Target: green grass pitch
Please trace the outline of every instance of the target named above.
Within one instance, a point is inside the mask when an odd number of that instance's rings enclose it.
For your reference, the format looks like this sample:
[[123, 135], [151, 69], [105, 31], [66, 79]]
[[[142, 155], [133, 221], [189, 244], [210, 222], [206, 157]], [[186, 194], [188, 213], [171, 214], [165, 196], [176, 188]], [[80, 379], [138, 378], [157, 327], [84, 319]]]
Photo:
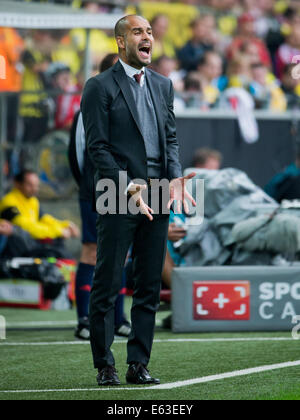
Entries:
[[[0, 400], [60, 400], [64, 399], [73, 400], [150, 400], [273, 400], [300, 400], [300, 366], [286, 368], [225, 379], [220, 379], [206, 383], [184, 386], [172, 389], [145, 389], [131, 390], [125, 381], [126, 365], [126, 340], [119, 340], [113, 346], [116, 364], [122, 384], [122, 389], [105, 390], [96, 386], [96, 372], [93, 368], [90, 348], [89, 344], [67, 344], [75, 341], [72, 330], [67, 322], [75, 320], [75, 311], [49, 312], [0, 308], [0, 315], [4, 315], [9, 325], [33, 322], [66, 322], [66, 328], [46, 330], [7, 331], [7, 340], [0, 342], [0, 362], [1, 368], [0, 383]], [[300, 340], [271, 341], [214, 341], [198, 342], [184, 341], [189, 338], [196, 339], [276, 337], [291, 338], [291, 333], [269, 333], [175, 334], [157, 327], [151, 362], [149, 366], [151, 373], [160, 379], [163, 384], [198, 378], [262, 366], [300, 360]], [[5, 393], [1, 391], [24, 390], [59, 390], [59, 392]], [[159, 312], [158, 321], [168, 313]], [[35, 346], [22, 345], [28, 343], [40, 343]], [[165, 341], [169, 339], [180, 339], [180, 341]], [[67, 342], [58, 345], [54, 342]], [[9, 343], [20, 344], [10, 346]]]

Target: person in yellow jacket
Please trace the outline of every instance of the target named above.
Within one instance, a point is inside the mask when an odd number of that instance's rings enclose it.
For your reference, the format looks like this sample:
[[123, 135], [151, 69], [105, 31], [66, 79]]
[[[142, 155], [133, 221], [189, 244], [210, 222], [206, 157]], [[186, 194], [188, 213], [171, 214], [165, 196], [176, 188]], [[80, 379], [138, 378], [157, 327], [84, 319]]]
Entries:
[[37, 196], [39, 189], [39, 179], [37, 175], [34, 171], [25, 170], [15, 177], [15, 187], [8, 194], [4, 196], [0, 202], [0, 218], [7, 220], [26, 231], [36, 240], [43, 241], [55, 240], [60, 238], [67, 239], [74, 237], [79, 237], [79, 230], [76, 225], [69, 221], [60, 221], [48, 214], [42, 214]]

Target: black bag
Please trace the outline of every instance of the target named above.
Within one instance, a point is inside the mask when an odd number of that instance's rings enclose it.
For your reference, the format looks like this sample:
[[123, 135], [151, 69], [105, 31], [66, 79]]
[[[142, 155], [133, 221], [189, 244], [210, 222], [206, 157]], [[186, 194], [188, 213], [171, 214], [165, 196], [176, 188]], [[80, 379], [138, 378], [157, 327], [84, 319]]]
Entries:
[[22, 279], [38, 281], [43, 285], [44, 297], [47, 300], [55, 300], [59, 295], [66, 283], [63, 276], [57, 267], [53, 264], [43, 260], [23, 259], [15, 258], [11, 260], [0, 260], [0, 279]]

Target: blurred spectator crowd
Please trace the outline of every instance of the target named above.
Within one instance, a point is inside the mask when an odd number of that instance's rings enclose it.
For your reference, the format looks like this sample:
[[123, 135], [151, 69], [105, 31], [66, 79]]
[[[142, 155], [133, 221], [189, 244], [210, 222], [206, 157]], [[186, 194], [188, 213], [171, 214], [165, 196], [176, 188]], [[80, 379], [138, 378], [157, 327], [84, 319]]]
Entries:
[[[92, 13], [136, 13], [144, 15], [151, 22], [155, 41], [152, 69], [172, 79], [175, 90], [175, 110], [180, 111], [190, 108], [206, 111], [210, 109], [231, 108], [235, 105], [224, 94], [229, 87], [245, 90], [252, 98], [256, 109], [282, 112], [297, 107], [300, 95], [300, 2], [296, 0], [197, 0], [146, 2], [133, 1], [129, 5], [122, 1], [71, 1], [53, 1], [51, 2], [68, 4], [73, 7], [81, 8]], [[80, 105], [80, 96], [84, 83], [84, 53], [86, 45], [86, 33], [84, 29], [66, 30], [17, 30], [10, 28], [0, 28], [0, 55], [6, 60], [6, 79], [0, 79], [0, 91], [23, 92], [18, 100], [13, 95], [8, 98], [8, 138], [14, 138], [16, 124], [12, 124], [17, 115], [23, 118], [23, 142], [35, 143], [51, 128], [68, 130]], [[112, 31], [92, 30], [90, 40], [93, 74], [98, 72], [99, 66], [107, 54], [118, 53]]]

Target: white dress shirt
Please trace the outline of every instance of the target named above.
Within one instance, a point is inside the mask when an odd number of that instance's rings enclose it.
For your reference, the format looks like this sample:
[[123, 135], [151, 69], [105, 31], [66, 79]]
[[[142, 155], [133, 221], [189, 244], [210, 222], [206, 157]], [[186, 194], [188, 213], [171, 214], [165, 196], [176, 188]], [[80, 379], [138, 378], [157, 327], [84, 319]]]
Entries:
[[120, 59], [119, 60], [123, 67], [127, 76], [135, 80], [134, 76], [137, 74], [139, 74], [143, 71], [144, 73], [141, 78], [140, 86], [143, 86], [145, 82], [145, 70], [144, 66], [143, 68], [139, 70], [125, 63]]

